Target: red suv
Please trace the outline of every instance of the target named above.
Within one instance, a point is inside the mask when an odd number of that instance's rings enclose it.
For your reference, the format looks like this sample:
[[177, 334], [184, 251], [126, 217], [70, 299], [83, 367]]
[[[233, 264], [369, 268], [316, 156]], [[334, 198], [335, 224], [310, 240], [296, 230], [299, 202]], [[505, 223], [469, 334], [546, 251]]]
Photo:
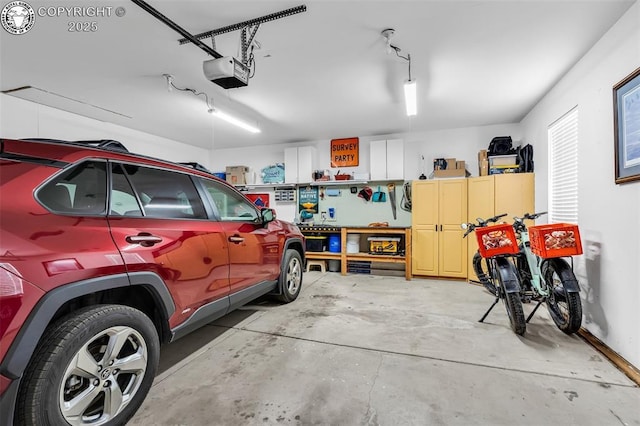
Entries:
[[170, 342], [260, 296], [272, 293], [285, 303], [296, 299], [301, 289], [304, 258], [304, 237], [296, 226], [276, 219], [272, 209], [259, 209], [232, 186], [199, 169], [129, 153], [116, 141], [80, 142], [0, 139], [0, 424], [41, 425], [122, 425], [135, 413], [150, 389], [158, 364], [160, 343]]

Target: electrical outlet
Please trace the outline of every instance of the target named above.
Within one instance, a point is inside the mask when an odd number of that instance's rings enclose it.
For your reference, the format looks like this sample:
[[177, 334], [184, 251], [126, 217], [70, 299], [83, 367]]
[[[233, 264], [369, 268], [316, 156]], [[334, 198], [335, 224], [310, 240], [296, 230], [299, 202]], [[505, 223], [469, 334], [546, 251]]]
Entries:
[[327, 213], [326, 211], [322, 211], [321, 214], [321, 219], [322, 221], [326, 221], [327, 219]]

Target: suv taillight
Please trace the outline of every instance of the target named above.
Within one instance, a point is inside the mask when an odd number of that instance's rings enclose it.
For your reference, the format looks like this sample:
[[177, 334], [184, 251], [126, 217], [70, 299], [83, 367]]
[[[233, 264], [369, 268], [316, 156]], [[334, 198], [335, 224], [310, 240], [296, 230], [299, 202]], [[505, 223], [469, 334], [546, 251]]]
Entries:
[[11, 264], [5, 263], [0, 263], [0, 298], [11, 297], [18, 297], [23, 295], [23, 284], [18, 272]]
[[22, 303], [23, 289], [23, 281], [18, 275], [18, 271], [12, 265], [5, 263], [0, 263], [0, 337], [3, 337], [5, 333], [18, 311]]

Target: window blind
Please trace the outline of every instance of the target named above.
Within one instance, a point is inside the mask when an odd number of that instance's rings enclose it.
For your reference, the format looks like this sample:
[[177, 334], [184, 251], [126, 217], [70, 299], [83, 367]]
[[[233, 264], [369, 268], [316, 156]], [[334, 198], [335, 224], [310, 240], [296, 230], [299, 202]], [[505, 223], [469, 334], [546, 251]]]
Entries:
[[578, 108], [576, 107], [548, 127], [549, 158], [549, 223], [563, 222], [578, 223]]

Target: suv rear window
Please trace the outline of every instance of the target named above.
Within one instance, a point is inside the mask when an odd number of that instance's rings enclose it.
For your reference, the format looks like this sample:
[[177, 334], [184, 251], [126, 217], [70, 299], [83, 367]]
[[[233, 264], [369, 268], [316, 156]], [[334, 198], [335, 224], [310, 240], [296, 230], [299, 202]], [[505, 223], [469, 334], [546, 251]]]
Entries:
[[106, 207], [107, 175], [106, 162], [86, 161], [60, 173], [37, 191], [36, 198], [48, 209], [56, 213], [91, 215], [104, 214]]
[[[130, 210], [125, 211], [126, 207], [119, 207], [123, 214], [136, 216], [140, 215], [137, 204], [133, 204], [133, 198], [136, 194], [142, 206], [143, 213], [145, 217], [195, 219], [208, 219], [202, 202], [190, 177], [181, 173], [127, 164], [123, 164], [126, 178], [133, 188], [134, 193], [118, 185], [119, 194], [114, 194], [112, 204], [112, 210], [118, 211], [114, 203], [121, 203], [125, 206], [131, 206]], [[119, 178], [114, 167], [114, 184], [118, 183]]]

